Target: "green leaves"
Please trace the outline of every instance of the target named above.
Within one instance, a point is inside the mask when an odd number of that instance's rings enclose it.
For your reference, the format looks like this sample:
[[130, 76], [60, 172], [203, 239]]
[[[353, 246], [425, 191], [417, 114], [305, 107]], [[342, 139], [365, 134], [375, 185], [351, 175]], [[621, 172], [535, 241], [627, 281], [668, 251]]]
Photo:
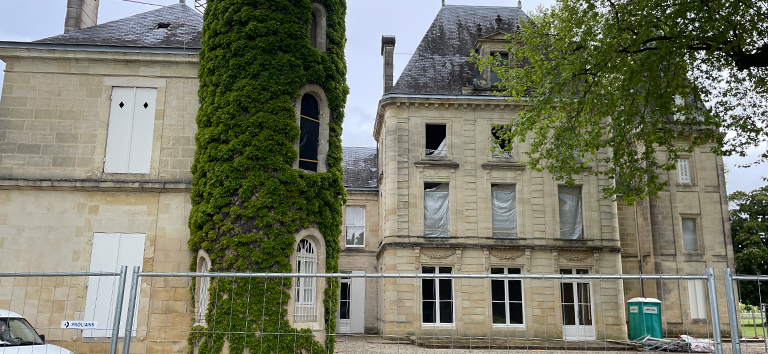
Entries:
[[[737, 274], [764, 275], [768, 274], [768, 185], [749, 192], [738, 191], [729, 195], [729, 201], [732, 206], [730, 213], [731, 234], [733, 240], [734, 256], [736, 263], [736, 270]], [[759, 293], [768, 294], [768, 285], [762, 284], [758, 292], [757, 284], [753, 282], [742, 282], [740, 294], [742, 302], [753, 305], [759, 305], [761, 301]]]
[[[525, 143], [524, 162], [534, 169], [547, 169], [559, 180], [571, 181], [574, 175], [584, 173], [619, 180], [616, 185], [603, 187], [604, 196], [610, 198], [620, 195], [627, 202], [655, 195], [668, 184], [660, 172], [674, 170], [678, 154], [691, 152], [698, 146], [720, 154], [742, 153], [747, 148], [767, 139], [768, 106], [766, 98], [767, 61], [740, 72], [737, 63], [748, 54], [760, 52], [768, 32], [765, 20], [759, 23], [748, 17], [756, 9], [768, 10], [766, 2], [748, 1], [741, 6], [729, 1], [690, 2], [661, 0], [625, 1], [561, 0], [554, 7], [541, 10], [521, 25], [522, 31], [508, 48], [512, 65], [507, 66], [492, 58], [472, 58], [482, 68], [489, 67], [502, 78], [503, 95], [524, 104], [525, 108], [512, 122], [508, 138]], [[722, 134], [726, 130], [737, 133], [726, 141]]]
[[[344, 58], [346, 6], [344, 0], [315, 1], [325, 7], [327, 14], [327, 50], [322, 53], [310, 46], [308, 30], [311, 19], [311, 2], [307, 0], [210, 0], [207, 5], [204, 21], [199, 77], [200, 81], [195, 160], [192, 169], [193, 176], [192, 207], [189, 220], [191, 252], [205, 249], [211, 257], [213, 272], [292, 272], [291, 258], [296, 231], [311, 227], [318, 228], [325, 242], [325, 269], [330, 272], [338, 271], [339, 238], [341, 231], [342, 206], [346, 196], [342, 181], [341, 154], [341, 127], [348, 88], [345, 81], [346, 67]], [[211, 282], [207, 320], [208, 328], [217, 328], [216, 332], [200, 327], [189, 337], [190, 349], [199, 341], [201, 353], [218, 353], [223, 350], [224, 340], [229, 340], [229, 353], [242, 354], [245, 350], [274, 353], [332, 351], [334, 340], [326, 340], [330, 348], [323, 348], [307, 330], [296, 330], [287, 324], [285, 307], [290, 296], [291, 280], [219, 279]], [[291, 168], [298, 155], [293, 144], [299, 135], [293, 103], [299, 96], [299, 89], [310, 82], [325, 89], [331, 117], [327, 162], [329, 172], [311, 174]], [[336, 287], [325, 292], [326, 315], [322, 321], [334, 331], [338, 281], [328, 280], [327, 285]], [[228, 332], [249, 333], [241, 336], [224, 334], [219, 328], [229, 328]], [[259, 335], [259, 333], [279, 333], [283, 335]]]

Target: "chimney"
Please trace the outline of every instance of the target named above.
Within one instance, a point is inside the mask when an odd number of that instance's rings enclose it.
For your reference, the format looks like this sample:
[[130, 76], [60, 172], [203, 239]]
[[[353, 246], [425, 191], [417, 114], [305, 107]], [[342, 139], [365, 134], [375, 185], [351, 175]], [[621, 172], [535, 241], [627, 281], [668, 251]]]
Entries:
[[396, 41], [394, 35], [383, 35], [382, 38], [381, 50], [381, 54], [384, 58], [383, 74], [384, 90], [384, 94], [388, 93], [392, 89], [393, 85], [393, 61], [394, 49]]
[[97, 24], [98, 9], [99, 5], [99, 0], [67, 0], [67, 10], [66, 12], [64, 33], [92, 26]]

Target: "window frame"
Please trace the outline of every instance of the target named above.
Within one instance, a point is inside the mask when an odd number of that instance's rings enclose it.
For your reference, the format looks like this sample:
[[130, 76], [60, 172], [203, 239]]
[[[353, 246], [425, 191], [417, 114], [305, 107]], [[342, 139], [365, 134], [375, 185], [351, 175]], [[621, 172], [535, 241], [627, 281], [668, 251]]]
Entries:
[[[345, 205], [344, 224], [344, 243], [345, 247], [362, 248], [366, 246], [366, 236], [367, 231], [366, 226], [367, 222], [366, 215], [366, 210], [365, 206], [353, 205]], [[347, 241], [348, 241], [349, 229], [351, 227], [363, 227], [363, 237], [362, 244], [358, 245], [354, 244], [348, 244]], [[362, 209], [363, 215], [363, 225], [350, 225], [349, 223], [348, 212], [349, 208], [358, 208]]]
[[[517, 202], [518, 201], [517, 194], [517, 183], [491, 183], [491, 226], [492, 238], [497, 239], [520, 239], [520, 231], [519, 218], [517, 214], [519, 212]], [[502, 231], [496, 231], [494, 228], [493, 221], [495, 214], [494, 207], [493, 209], [495, 195], [494, 186], [508, 186], [512, 189], [504, 191], [511, 191], [515, 192], [515, 221], [516, 229], [515, 233]], [[505, 233], [514, 234], [514, 236], [506, 237], [496, 236], [496, 232], [501, 233]]]
[[[491, 68], [489, 68], [489, 87], [499, 89], [501, 88], [497, 84], [502, 81], [498, 76], [498, 74]], [[500, 51], [493, 51], [489, 52], [489, 57], [495, 57], [496, 54], [499, 54], [500, 58], [504, 55], [507, 55], [506, 61], [507, 67], [510, 67], [510, 54], [508, 51], [504, 51], [498, 50]], [[493, 81], [495, 77], [496, 81]]]
[[[558, 221], [557, 225], [558, 231], [558, 239], [563, 240], [587, 240], [586, 233], [586, 217], [584, 201], [585, 191], [585, 185], [577, 185], [569, 186], [561, 184], [557, 185], [558, 207], [556, 208], [557, 212], [557, 217]], [[562, 216], [560, 212], [560, 187], [579, 187], [581, 192], [580, 196], [581, 210], [581, 237], [573, 239], [566, 239], [562, 237], [562, 231], [561, 220]], [[569, 193], [565, 194], [574, 195]], [[574, 227], [570, 229], [577, 228]]]
[[[430, 122], [428, 121], [423, 123], [424, 131], [424, 143], [422, 151], [425, 153], [422, 156], [426, 159], [438, 159], [440, 160], [449, 159], [450, 153], [450, 138], [449, 140], [450, 125], [446, 122]], [[438, 155], [434, 154], [440, 149], [435, 149], [432, 154], [427, 154], [427, 126], [445, 126], [445, 134], [444, 138], [445, 146], [444, 155]]]
[[[680, 217], [680, 222], [682, 241], [683, 252], [688, 253], [698, 253], [702, 252], [702, 245], [700, 233], [701, 228], [700, 228], [698, 215], [689, 215], [681, 214]], [[686, 220], [690, 220], [693, 224], [694, 228], [694, 239], [696, 243], [696, 249], [688, 249], [686, 241], [685, 228], [685, 224]]]
[[[327, 38], [327, 14], [325, 8], [320, 4], [316, 2], [311, 2], [311, 12], [315, 17], [316, 20], [315, 37], [316, 42], [314, 46], [311, 40], [311, 34], [310, 32], [309, 45], [313, 48], [318, 50], [321, 52], [326, 52], [328, 39]], [[311, 22], [308, 29], [308, 32], [312, 31]]]
[[[451, 193], [451, 182], [426, 182], [426, 181], [422, 183], [421, 211], [422, 221], [422, 231], [423, 237], [428, 238], [444, 238], [451, 237], [451, 217], [452, 211], [450, 199]], [[448, 204], [447, 219], [448, 228], [447, 230], [441, 229], [427, 229], [426, 220], [426, 209], [427, 205], [426, 200], [427, 193], [434, 193], [432, 192], [428, 192], [426, 185], [429, 184], [437, 184], [439, 185], [444, 184], [448, 186], [446, 191], [444, 192], [448, 194]], [[433, 236], [427, 236], [427, 231], [443, 232], [447, 233], [445, 235]]]
[[317, 171], [305, 170], [299, 167], [300, 144], [301, 138], [300, 133], [294, 141], [294, 148], [297, 154], [296, 158], [293, 163], [293, 169], [305, 171], [308, 173], [323, 173], [328, 172], [327, 159], [329, 144], [329, 135], [330, 129], [329, 124], [332, 119], [328, 104], [328, 100], [322, 88], [315, 84], [308, 84], [301, 88], [294, 102], [295, 120], [296, 124], [300, 131], [302, 116], [301, 118], [302, 99], [305, 94], [311, 94], [316, 100], [318, 104], [319, 118], [318, 146], [317, 147]]
[[[318, 302], [316, 301], [317, 293], [317, 277], [298, 277], [295, 279], [294, 316], [294, 322], [317, 322], [317, 310]], [[318, 249], [314, 242], [307, 238], [303, 238], [297, 243], [296, 254], [296, 273], [303, 274], [318, 274]], [[308, 244], [312, 253], [305, 253], [307, 246], [301, 247]], [[310, 272], [305, 271], [308, 269], [307, 264], [313, 262]], [[308, 297], [311, 301], [302, 301], [302, 299], [307, 299], [306, 293], [312, 294]], [[298, 309], [306, 309], [301, 311]]]
[[[456, 323], [456, 307], [455, 284], [453, 276], [453, 266], [439, 265], [421, 265], [421, 270], [422, 274], [446, 274], [449, 276], [445, 278], [436, 277], [434, 278], [421, 278], [421, 290], [420, 294], [421, 300], [420, 314], [422, 327], [433, 327], [454, 328]], [[440, 302], [445, 300], [440, 300], [440, 289], [439, 280], [443, 280], [446, 279], [450, 280], [451, 284], [451, 297], [450, 301], [451, 305], [451, 323], [440, 323]], [[424, 322], [424, 317], [425, 301], [431, 301], [435, 302], [435, 310], [434, 314], [435, 318], [435, 323]], [[425, 280], [434, 280], [434, 286], [435, 300], [425, 300], [423, 294], [424, 294]], [[424, 273], [424, 267], [434, 267], [434, 273]], [[451, 272], [449, 273], [440, 273], [440, 268], [450, 268]]]
[[[515, 150], [513, 145], [512, 151], [504, 151], [500, 154], [498, 153], [499, 145], [494, 141], [495, 137], [494, 130], [504, 129], [503, 128], [508, 125], [504, 124], [490, 124], [489, 131], [490, 129], [489, 144], [489, 149], [491, 149], [491, 158], [496, 159], [514, 159], [513, 153]], [[508, 142], [506, 143], [512, 145], [514, 142]]]
[[[522, 328], [526, 327], [525, 294], [525, 285], [523, 279], [490, 279], [489, 287], [491, 296], [490, 297], [490, 312], [491, 316], [490, 321], [493, 327], [511, 327]], [[521, 304], [522, 319], [524, 323], [520, 324], [514, 324], [510, 323], [509, 309], [512, 302]], [[493, 322], [494, 317], [493, 314], [493, 304], [503, 302], [505, 306], [505, 317], [506, 323], [502, 324]], [[493, 300], [493, 296], [492, 289], [494, 280], [503, 282], [505, 293], [505, 299], [502, 301], [497, 301]], [[523, 268], [515, 266], [491, 266], [489, 271], [492, 273], [494, 269], [502, 269], [504, 275], [511, 274], [523, 274]], [[516, 301], [510, 300], [510, 296], [509, 281], [518, 281], [520, 284], [520, 301]], [[519, 273], [509, 273], [510, 268], [519, 270]]]
[[[693, 182], [691, 156], [681, 156], [677, 161], [676, 166], [678, 182], [681, 184], [692, 184]], [[684, 160], [685, 162], [685, 172], [687, 172], [687, 175], [684, 175], [683, 172], [684, 171], [681, 167]]]

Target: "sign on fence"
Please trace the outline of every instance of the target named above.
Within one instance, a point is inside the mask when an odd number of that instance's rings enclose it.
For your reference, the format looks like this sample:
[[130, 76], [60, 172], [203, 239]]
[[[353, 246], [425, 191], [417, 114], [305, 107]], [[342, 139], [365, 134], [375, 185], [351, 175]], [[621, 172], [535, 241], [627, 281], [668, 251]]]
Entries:
[[95, 329], [99, 327], [97, 327], [98, 321], [61, 321], [61, 328], [66, 329], [79, 329], [83, 330], [88, 329]]

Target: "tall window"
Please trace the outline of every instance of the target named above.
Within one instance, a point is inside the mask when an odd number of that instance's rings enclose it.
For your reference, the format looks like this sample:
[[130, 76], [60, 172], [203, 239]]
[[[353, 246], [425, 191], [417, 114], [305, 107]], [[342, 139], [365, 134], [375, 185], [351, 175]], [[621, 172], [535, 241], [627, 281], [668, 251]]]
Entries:
[[[294, 299], [295, 303], [295, 308], [294, 317], [296, 322], [309, 322], [316, 321], [315, 304], [315, 295], [316, 277], [298, 277], [296, 280], [295, 295]], [[310, 240], [302, 239], [297, 246], [297, 273], [304, 274], [315, 274], [317, 267], [317, 254], [315, 246]]]
[[[452, 278], [436, 278], [432, 279], [424, 278], [422, 281], [422, 322], [426, 324], [454, 324], [453, 311], [453, 289]], [[437, 267], [424, 266], [421, 273], [428, 274], [452, 274], [452, 267]]]
[[107, 138], [107, 143], [104, 162], [104, 173], [139, 173], [146, 174], [150, 173], [150, 167], [154, 127], [157, 89], [153, 88], [119, 87], [113, 87]]
[[677, 168], [678, 172], [679, 182], [684, 183], [691, 183], [690, 167], [690, 163], [688, 158], [682, 158], [678, 160]]
[[445, 124], [425, 124], [425, 156], [446, 157], [447, 155], [447, 132]]
[[318, 148], [320, 124], [320, 118], [318, 102], [315, 97], [310, 94], [305, 94], [302, 98], [301, 104], [300, 123], [301, 135], [300, 133], [299, 156], [299, 168], [310, 171], [316, 172], [318, 168]]
[[[204, 323], [208, 305], [208, 301], [210, 278], [208, 277], [199, 277], [198, 295], [196, 319], [198, 323]], [[202, 263], [199, 272], [204, 274], [209, 272], [210, 266], [204, 258], [200, 260]]]
[[683, 218], [682, 221], [683, 236], [684, 250], [689, 251], [699, 251], [698, 243], [696, 225], [696, 219], [688, 218]]
[[511, 147], [511, 141], [505, 137], [505, 133], [509, 132], [509, 127], [504, 125], [492, 125], [491, 128], [492, 140], [491, 138], [492, 154], [493, 157], [512, 157], [511, 152], [506, 150]]
[[317, 39], [318, 23], [316, 14], [313, 12], [311, 15], [311, 23], [309, 32], [310, 38], [310, 45], [314, 48], [318, 48]]
[[[520, 325], [524, 324], [522, 285], [522, 280], [491, 279], [491, 284], [492, 306], [493, 324], [504, 325]], [[521, 268], [491, 268], [491, 274], [521, 274]]]
[[[508, 65], [509, 58], [509, 54], [506, 52], [500, 52], [496, 53], [492, 53], [493, 56], [496, 57], [501, 60], [501, 65]], [[491, 69], [491, 85], [494, 87], [498, 87], [501, 82], [501, 80], [498, 75], [495, 71]]]
[[579, 186], [558, 186], [559, 202], [559, 208], [560, 228], [561, 238], [566, 239], [580, 239], [584, 238], [583, 233], [583, 221], [582, 198], [581, 193], [583, 189]]
[[365, 211], [364, 207], [354, 206], [348, 206], [346, 209], [346, 246], [365, 246]]
[[446, 183], [441, 184], [433, 183], [424, 183], [424, 231], [426, 237], [449, 237], [449, 185]]
[[707, 308], [705, 296], [705, 292], [704, 281], [700, 279], [694, 280], [688, 280], [689, 301], [691, 314], [691, 319], [707, 319], [706, 309]]
[[493, 237], [508, 238], [514, 238], [518, 237], [517, 230], [517, 218], [515, 185], [492, 185], [492, 215]]

